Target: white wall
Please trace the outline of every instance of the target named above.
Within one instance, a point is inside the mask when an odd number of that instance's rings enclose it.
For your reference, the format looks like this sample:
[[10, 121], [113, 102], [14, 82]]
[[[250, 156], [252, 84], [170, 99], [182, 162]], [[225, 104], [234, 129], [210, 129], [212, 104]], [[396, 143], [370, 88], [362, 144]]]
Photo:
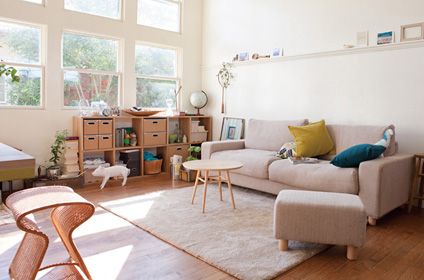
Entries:
[[[318, 57], [305, 59], [239, 66], [233, 68], [236, 78], [227, 92], [227, 116], [267, 119], [284, 119], [307, 118], [314, 120], [324, 119], [330, 123], [353, 124], [396, 124], [401, 151], [414, 152], [424, 150], [424, 127], [422, 123], [424, 116], [424, 85], [423, 81], [424, 47], [376, 52], [359, 53], [350, 55]], [[376, 32], [395, 30], [398, 42], [400, 34], [400, 25], [424, 21], [424, 1], [420, 0], [320, 0], [316, 1], [300, 0], [203, 0], [203, 66], [202, 70], [203, 88], [209, 93], [210, 101], [206, 111], [215, 116], [215, 138], [218, 138], [222, 116], [220, 112], [220, 98], [221, 90], [217, 82], [216, 74], [222, 61], [230, 61], [235, 54], [243, 51], [269, 53], [272, 48], [283, 47], [286, 55], [291, 55], [341, 49], [344, 43], [356, 44], [356, 32], [369, 30], [371, 45], [376, 45]]]
[[[124, 21], [118, 21], [64, 10], [63, 0], [48, 0], [46, 7], [18, 0], [0, 0], [0, 18], [11, 19], [31, 23], [45, 25], [47, 32], [45, 95], [45, 110], [29, 110], [0, 108], [0, 142], [15, 146], [36, 157], [38, 163], [43, 164], [49, 157], [49, 147], [57, 130], [67, 129], [72, 130], [72, 116], [79, 114], [76, 110], [63, 109], [62, 100], [61, 40], [62, 30], [72, 30], [121, 38], [123, 42], [124, 56], [122, 63], [123, 83], [123, 107], [134, 106], [136, 99], [136, 78], [134, 72], [134, 45], [137, 40], [178, 47], [183, 49], [183, 81], [184, 95], [201, 88], [201, 33], [202, 1], [196, 0], [184, 0], [183, 9], [183, 33], [179, 34], [136, 25], [137, 1], [133, 0], [124, 1]], [[182, 109], [190, 109], [187, 105], [187, 98], [183, 98]]]

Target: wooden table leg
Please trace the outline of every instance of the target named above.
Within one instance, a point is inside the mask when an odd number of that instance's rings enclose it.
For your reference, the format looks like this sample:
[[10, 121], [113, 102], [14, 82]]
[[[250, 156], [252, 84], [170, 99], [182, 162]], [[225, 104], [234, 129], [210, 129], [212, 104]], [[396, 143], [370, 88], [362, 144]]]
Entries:
[[223, 201], [222, 186], [222, 182], [221, 171], [218, 171], [218, 184], [220, 195], [220, 200]]
[[200, 174], [200, 170], [198, 170], [196, 174], [196, 178], [195, 183], [193, 190], [192, 197], [192, 202], [191, 202], [193, 205], [195, 197], [198, 184]]
[[208, 179], [209, 175], [209, 170], [207, 170], [205, 171], [204, 186], [203, 198], [202, 209], [202, 213], [205, 213], [206, 198], [208, 182], [209, 178]]
[[230, 194], [231, 200], [232, 205], [233, 209], [236, 209], [233, 193], [232, 188], [230, 176], [230, 173], [227, 169], [226, 173], [227, 177], [227, 182]]

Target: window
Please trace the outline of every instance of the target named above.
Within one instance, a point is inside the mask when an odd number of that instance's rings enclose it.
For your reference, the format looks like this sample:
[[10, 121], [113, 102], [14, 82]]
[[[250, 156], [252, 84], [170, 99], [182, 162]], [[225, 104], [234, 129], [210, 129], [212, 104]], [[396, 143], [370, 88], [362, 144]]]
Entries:
[[119, 106], [120, 73], [118, 71], [118, 53], [119, 45], [118, 40], [101, 38], [67, 32], [63, 34], [62, 46], [64, 77], [64, 106], [68, 106], [73, 107], [82, 105], [89, 106], [94, 102], [104, 102], [111, 106]]
[[137, 82], [136, 86], [137, 92], [137, 106], [140, 106], [144, 108], [167, 108], [166, 100], [170, 99], [173, 103], [173, 108], [176, 107], [177, 101], [174, 92], [179, 84], [177, 65], [177, 50], [173, 49], [162, 48], [144, 45], [136, 45], [136, 59], [135, 63], [137, 78]]
[[114, 19], [121, 19], [121, 0], [89, 0], [91, 1], [83, 0], [64, 0], [65, 9], [95, 15], [106, 17]]
[[41, 28], [28, 25], [18, 24], [8, 22], [0, 21], [0, 54], [1, 64], [7, 67], [13, 67], [18, 70], [18, 74], [20, 77], [20, 82], [12, 82], [10, 78], [3, 75], [0, 79], [0, 106], [22, 106], [37, 107], [42, 105], [42, 97], [41, 90], [44, 68], [41, 62]]
[[138, 24], [157, 28], [175, 32], [180, 32], [181, 1], [177, 0], [138, 0], [138, 15], [137, 20]]

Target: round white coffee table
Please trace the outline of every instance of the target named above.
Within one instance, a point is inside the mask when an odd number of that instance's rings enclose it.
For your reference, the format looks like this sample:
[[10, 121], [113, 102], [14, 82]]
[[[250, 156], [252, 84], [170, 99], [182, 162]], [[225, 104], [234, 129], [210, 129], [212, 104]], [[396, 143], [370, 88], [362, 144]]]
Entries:
[[[202, 207], [202, 212], [205, 212], [206, 199], [207, 189], [208, 183], [212, 181], [217, 181], [219, 189], [221, 202], [222, 200], [222, 182], [227, 182], [233, 209], [235, 209], [235, 203], [234, 199], [229, 171], [241, 168], [243, 165], [241, 162], [225, 160], [196, 160], [194, 161], [189, 161], [182, 164], [186, 169], [198, 171], [197, 172], [195, 183], [192, 196], [192, 204], [194, 203], [194, 199], [196, 194], [198, 183], [200, 181], [204, 183], [204, 187]], [[212, 171], [218, 172], [218, 176], [211, 176], [208, 174]], [[206, 175], [202, 179], [202, 171]], [[226, 173], [226, 177], [222, 177], [222, 173]]]

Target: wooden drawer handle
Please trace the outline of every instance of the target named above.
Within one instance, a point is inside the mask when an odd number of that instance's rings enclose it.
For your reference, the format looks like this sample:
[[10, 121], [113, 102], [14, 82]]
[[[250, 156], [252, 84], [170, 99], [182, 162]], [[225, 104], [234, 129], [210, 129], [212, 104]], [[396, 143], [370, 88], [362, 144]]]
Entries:
[[95, 140], [97, 138], [91, 137], [89, 137], [88, 140]]
[[102, 122], [102, 124], [107, 125], [111, 124], [107, 121], [103, 121], [105, 122]]
[[180, 147], [175, 150], [180, 151], [183, 149]]
[[101, 138], [104, 140], [107, 140], [111, 138], [107, 136], [105, 136]]
[[93, 122], [89, 122], [86, 124], [91, 125], [95, 125], [97, 123]]
[[154, 137], [158, 137], [160, 135], [156, 134], [151, 135]]
[[154, 124], [158, 124], [158, 121], [153, 121], [152, 123]]

